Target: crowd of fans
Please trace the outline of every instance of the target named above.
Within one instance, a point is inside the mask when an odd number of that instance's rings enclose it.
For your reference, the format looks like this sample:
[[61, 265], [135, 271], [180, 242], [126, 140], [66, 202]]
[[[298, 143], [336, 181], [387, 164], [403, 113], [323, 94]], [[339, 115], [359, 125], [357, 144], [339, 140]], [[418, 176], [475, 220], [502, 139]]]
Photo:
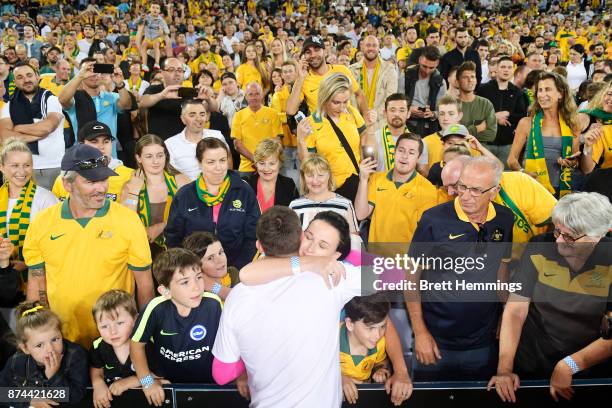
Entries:
[[[0, 172], [0, 304], [3, 308], [0, 386], [69, 387], [71, 402], [81, 400], [88, 385], [93, 386], [93, 407], [106, 408], [127, 389], [141, 387], [150, 405], [162, 406], [165, 383], [236, 383], [239, 392], [257, 406], [335, 406], [358, 401], [357, 383], [384, 383], [394, 405], [409, 399], [414, 381], [488, 380], [503, 401], [515, 401], [521, 378], [550, 379], [551, 397], [571, 399], [573, 377], [612, 376], [612, 340], [600, 331], [601, 319], [612, 319], [612, 265], [610, 251], [612, 218], [612, 21], [606, 0], [502, 2], [498, 1], [279, 1], [82, 1], [41, 0], [0, 2]], [[408, 281], [443, 282], [454, 279], [518, 284], [518, 291], [496, 291], [475, 302], [460, 291], [405, 290], [401, 301], [365, 287], [361, 254], [476, 256], [488, 254], [487, 264], [478, 275], [434, 267], [406, 274]], [[22, 406], [52, 407], [52, 400], [36, 400]]]

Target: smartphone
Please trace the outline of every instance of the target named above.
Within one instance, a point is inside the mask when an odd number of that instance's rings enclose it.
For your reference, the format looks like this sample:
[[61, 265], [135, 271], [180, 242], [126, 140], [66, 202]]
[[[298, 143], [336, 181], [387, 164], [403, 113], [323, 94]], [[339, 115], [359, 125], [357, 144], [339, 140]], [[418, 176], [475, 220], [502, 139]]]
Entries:
[[426, 111], [426, 108], [424, 107], [418, 107], [418, 110], [424, 112]]
[[93, 66], [93, 71], [94, 73], [105, 74], [113, 74], [114, 72], [114, 65], [112, 64], [107, 64], [95, 63]]
[[196, 89], [195, 88], [187, 87], [180, 87], [178, 90], [178, 95], [180, 98], [187, 99], [191, 99], [196, 97], [198, 93]]
[[302, 120], [306, 118], [305, 114], [303, 112], [299, 111], [294, 115], [294, 117], [296, 123], [300, 123]]
[[369, 158], [374, 161], [376, 161], [376, 150], [374, 146], [366, 145], [362, 146], [361, 145], [361, 150], [362, 160]]
[[567, 157], [566, 158], [566, 159], [571, 160], [575, 160], [579, 158], [583, 152], [579, 151], [578, 152]]

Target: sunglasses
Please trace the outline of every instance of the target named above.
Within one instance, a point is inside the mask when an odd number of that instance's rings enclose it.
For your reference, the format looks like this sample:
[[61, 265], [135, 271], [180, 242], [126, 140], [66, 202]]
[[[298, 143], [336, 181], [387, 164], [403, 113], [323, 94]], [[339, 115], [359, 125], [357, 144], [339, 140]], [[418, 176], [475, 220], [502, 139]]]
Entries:
[[107, 167], [109, 163], [109, 159], [105, 156], [101, 156], [94, 159], [90, 159], [82, 160], [76, 163], [72, 166], [71, 170], [87, 170], [102, 167]]

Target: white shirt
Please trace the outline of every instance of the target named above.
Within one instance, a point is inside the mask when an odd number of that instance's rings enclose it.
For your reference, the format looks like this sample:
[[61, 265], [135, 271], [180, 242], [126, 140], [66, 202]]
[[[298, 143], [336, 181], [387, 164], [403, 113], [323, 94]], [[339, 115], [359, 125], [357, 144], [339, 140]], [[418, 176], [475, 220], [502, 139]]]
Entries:
[[[52, 95], [47, 100], [47, 107], [46, 112], [43, 112], [43, 120], [51, 113], [58, 113], [63, 116], [57, 127], [47, 136], [38, 140], [39, 155], [33, 154], [33, 168], [37, 170], [42, 169], [59, 168], [61, 165], [61, 160], [65, 152], [64, 129], [64, 120], [61, 106], [57, 97]], [[10, 101], [3, 106], [1, 117], [6, 118], [10, 117]], [[34, 119], [34, 123], [38, 122], [42, 119]]]
[[[180, 133], [164, 141], [170, 155], [170, 163], [174, 168], [193, 180], [197, 178], [201, 172], [199, 164], [196, 157], [196, 151], [197, 143], [194, 143], [186, 139], [185, 133], [185, 129]], [[211, 137], [221, 140], [227, 147], [227, 143], [222, 133], [218, 130], [204, 129], [203, 131], [202, 138]]]
[[[58, 199], [53, 193], [46, 189], [40, 186], [36, 186], [36, 190], [34, 194], [30, 212], [30, 223], [38, 213], [43, 210], [57, 203], [58, 203]], [[6, 226], [7, 232], [9, 229], [9, 224], [12, 211], [16, 204], [17, 204], [18, 198], [9, 198], [7, 207], [6, 216]]]
[[223, 37], [223, 47], [225, 51], [229, 54], [232, 54], [233, 52], [232, 44], [235, 43], [239, 43], [240, 41], [235, 35], [230, 38], [226, 36]]
[[386, 61], [394, 57], [396, 52], [397, 48], [394, 44], [391, 48], [383, 47], [380, 49], [379, 53], [382, 59]]
[[[136, 91], [136, 92], [139, 96], [143, 96], [144, 92], [150, 85], [149, 81], [141, 80], [140, 86]], [[125, 86], [131, 93], [134, 90], [130, 87], [128, 79], [127, 79], [125, 80], [124, 81]]]
[[488, 61], [487, 61], [482, 62], [481, 60], [481, 65], [482, 79], [481, 83], [483, 84], [490, 81], [489, 72]]
[[93, 43], [93, 40], [90, 44], [85, 38], [80, 40], [77, 43], [79, 49], [79, 53], [76, 58], [77, 62], [81, 62], [80, 61], [88, 56], [90, 49]]
[[213, 349], [213, 355], [222, 362], [232, 363], [242, 359], [247, 369], [252, 408], [281, 407], [323, 407], [328, 408], [341, 406], [342, 398], [339, 353], [339, 312], [352, 297], [360, 295], [361, 277], [360, 269], [345, 263], [347, 278], [332, 290], [328, 289], [320, 276], [307, 272], [294, 276], [283, 278], [264, 285], [250, 286], [239, 284], [232, 290], [225, 303]]
[[573, 65], [570, 61], [566, 66], [567, 74], [567, 78], [568, 84], [571, 90], [576, 91], [579, 87], [582, 82], [587, 80], [587, 73], [584, 64], [583, 59], [577, 64]]

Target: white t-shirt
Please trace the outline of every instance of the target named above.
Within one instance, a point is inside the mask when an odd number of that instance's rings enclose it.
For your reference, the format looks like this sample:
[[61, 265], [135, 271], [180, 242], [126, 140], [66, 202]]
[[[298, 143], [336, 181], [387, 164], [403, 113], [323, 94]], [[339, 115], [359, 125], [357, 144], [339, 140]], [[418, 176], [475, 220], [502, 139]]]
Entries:
[[79, 63], [82, 59], [87, 58], [91, 47], [93, 43], [93, 39], [91, 43], [84, 38], [80, 40], [77, 43], [79, 49], [79, 53], [76, 59]]
[[[30, 223], [38, 213], [43, 210], [57, 203], [58, 203], [58, 199], [53, 193], [46, 189], [40, 186], [36, 186], [36, 190], [34, 195], [30, 212]], [[9, 223], [13, 208], [14, 208], [17, 203], [18, 199], [17, 198], [13, 199], [9, 198], [7, 207], [6, 218], [6, 225], [7, 231], [9, 228]]]
[[[65, 152], [64, 129], [64, 118], [62, 117], [57, 127], [47, 136], [38, 140], [39, 155], [33, 154], [33, 168], [38, 169], [60, 168], [62, 158]], [[47, 100], [47, 110], [43, 114], [43, 120], [50, 113], [58, 113], [63, 116], [62, 108], [57, 97], [52, 95]], [[10, 101], [3, 106], [1, 117], [6, 118], [10, 117]], [[42, 119], [34, 119], [35, 124]]]
[[569, 86], [572, 91], [577, 91], [582, 82], [587, 80], [587, 73], [582, 59], [581, 62], [575, 65], [570, 62], [566, 65], [567, 75], [567, 81]]
[[251, 408], [278, 407], [340, 407], [342, 399], [339, 351], [339, 312], [352, 297], [360, 295], [361, 281], [360, 268], [345, 264], [347, 278], [332, 290], [328, 289], [320, 276], [307, 272], [298, 275], [280, 279], [264, 285], [253, 286], [237, 285], [227, 298], [212, 352], [219, 361], [232, 364], [242, 358], [246, 366], [251, 397]]
[[[185, 129], [180, 133], [167, 139], [165, 143], [170, 155], [170, 163], [174, 168], [193, 180], [197, 178], [201, 172], [199, 164], [196, 157], [196, 151], [197, 143], [191, 142], [185, 138]], [[203, 132], [202, 138], [210, 137], [215, 138], [220, 140], [229, 148], [223, 135], [219, 130], [204, 129]]]

